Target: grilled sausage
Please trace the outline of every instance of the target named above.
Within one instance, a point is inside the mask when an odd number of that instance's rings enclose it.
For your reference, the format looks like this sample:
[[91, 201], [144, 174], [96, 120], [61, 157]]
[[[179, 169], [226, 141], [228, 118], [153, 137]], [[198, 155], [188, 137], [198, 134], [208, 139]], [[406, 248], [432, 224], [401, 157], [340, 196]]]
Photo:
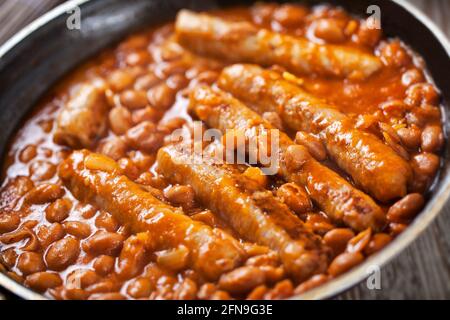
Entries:
[[187, 10], [183, 10], [177, 15], [175, 30], [179, 42], [190, 49], [200, 54], [204, 54], [234, 62], [248, 62], [269, 66], [275, 64], [283, 66], [293, 73], [314, 73], [325, 76], [350, 77], [365, 79], [381, 68], [381, 63], [377, 57], [354, 49], [332, 45], [321, 45], [313, 43], [303, 38], [294, 37], [258, 28], [247, 22], [231, 22], [206, 14], [195, 13]]
[[170, 145], [161, 149], [158, 153], [158, 165], [164, 176], [173, 183], [187, 184], [192, 186], [198, 199], [211, 210], [219, 214], [226, 221], [245, 239], [267, 246], [278, 252], [283, 263], [290, 274], [299, 281], [303, 281], [312, 275], [323, 271], [327, 264], [328, 254], [320, 239], [307, 229], [301, 220], [289, 210], [285, 204], [276, 199], [270, 191], [260, 188], [247, 189], [251, 182], [231, 166], [224, 164], [215, 164], [206, 156], [202, 157], [190, 152], [178, 145]]
[[56, 122], [57, 126], [54, 136], [55, 143], [64, 144], [74, 148], [90, 148], [94, 146], [95, 141], [105, 133], [107, 125], [107, 118], [108, 106], [103, 89], [90, 84], [82, 84], [60, 111]]
[[175, 248], [180, 245], [186, 246], [190, 251], [191, 267], [200, 272], [208, 279], [215, 280], [224, 272], [231, 270], [240, 264], [243, 257], [243, 251], [238, 241], [218, 229], [213, 229], [203, 223], [194, 221], [183, 214], [182, 210], [168, 205], [162, 202], [120, 173], [120, 169], [114, 160], [101, 155], [82, 150], [73, 152], [60, 166], [59, 175], [67, 187], [78, 200], [89, 202], [110, 213], [121, 223], [129, 227], [133, 232], [149, 232], [152, 250], [161, 250]]
[[355, 129], [353, 121], [334, 107], [319, 99], [309, 94], [294, 84], [286, 80], [277, 72], [266, 70], [254, 65], [234, 65], [224, 69], [219, 79], [219, 86], [247, 104], [259, 113], [270, 111], [278, 112], [285, 124], [292, 129], [304, 131], [318, 135], [327, 149], [328, 153], [338, 166], [348, 173], [358, 185], [377, 199], [384, 202], [407, 195], [407, 187], [412, 175], [409, 164], [375, 136], [369, 133]]
[[[369, 227], [379, 231], [385, 223], [385, 216], [382, 210], [369, 196], [358, 190], [332, 170], [315, 160], [305, 149], [302, 153], [302, 165], [296, 169], [291, 167], [287, 160], [290, 147], [296, 144], [285, 134], [276, 129], [257, 114], [240, 102], [224, 92], [219, 90], [214, 90], [209, 87], [204, 86], [194, 88], [190, 96], [191, 107], [200, 119], [204, 121], [211, 127], [216, 128], [225, 133], [229, 129], [240, 130], [245, 136], [246, 140], [253, 139], [258, 140], [270, 135], [271, 130], [279, 132], [279, 145], [277, 150], [281, 175], [287, 180], [304, 186], [317, 206], [321, 209], [333, 220], [339, 223], [343, 223], [359, 231]], [[272, 148], [271, 153], [276, 152]]]

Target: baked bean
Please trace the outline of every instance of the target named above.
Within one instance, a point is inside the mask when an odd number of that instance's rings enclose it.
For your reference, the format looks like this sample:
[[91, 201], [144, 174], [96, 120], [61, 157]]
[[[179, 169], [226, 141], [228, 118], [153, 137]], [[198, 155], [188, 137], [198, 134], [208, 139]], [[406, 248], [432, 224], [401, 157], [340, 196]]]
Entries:
[[128, 285], [126, 290], [128, 295], [136, 299], [144, 298], [149, 297], [151, 293], [154, 289], [151, 282], [148, 278], [140, 277], [130, 281]]
[[294, 171], [300, 169], [303, 165], [308, 159], [308, 151], [304, 146], [298, 145], [292, 145], [287, 148], [286, 153], [285, 159], [286, 165], [289, 171]]
[[4, 234], [0, 237], [0, 242], [3, 242], [5, 244], [9, 244], [16, 243], [22, 240], [26, 239], [28, 240], [25, 245], [20, 249], [28, 251], [34, 251], [39, 249], [39, 241], [36, 236], [34, 232], [24, 225], [12, 232]]
[[100, 275], [104, 276], [108, 274], [112, 271], [113, 271], [115, 262], [115, 258], [112, 257], [107, 255], [101, 255], [95, 259], [93, 263], [93, 267], [96, 272]]
[[178, 271], [186, 268], [189, 261], [189, 255], [190, 253], [188, 248], [182, 245], [181, 245], [176, 248], [160, 251], [156, 253], [158, 265], [169, 270]]
[[66, 219], [69, 215], [70, 211], [72, 207], [72, 203], [69, 199], [63, 198], [62, 199], [58, 199], [49, 205], [45, 210], [46, 217], [47, 221], [52, 222], [61, 222]]
[[367, 20], [364, 20], [360, 25], [358, 30], [356, 34], [356, 39], [358, 44], [364, 45], [369, 47], [373, 47], [377, 45], [381, 39], [382, 33], [381, 29], [375, 28], [374, 28], [368, 24]]
[[221, 290], [217, 290], [219, 291], [214, 292], [210, 298], [212, 300], [230, 300], [232, 299], [229, 293], [225, 291]]
[[94, 207], [88, 204], [83, 204], [79, 203], [77, 206], [77, 212], [78, 210], [81, 214], [81, 217], [85, 219], [89, 219], [93, 218], [96, 214], [97, 213], [97, 209]]
[[85, 291], [91, 294], [98, 293], [107, 293], [116, 291], [120, 288], [121, 284], [119, 282], [108, 279], [106, 279], [98, 282], [86, 288]]
[[37, 272], [26, 277], [25, 281], [25, 285], [31, 288], [36, 291], [40, 292], [44, 292], [49, 289], [57, 287], [62, 285], [62, 281], [61, 277], [57, 274], [52, 272]]
[[180, 60], [176, 60], [168, 62], [161, 64], [161, 65], [159, 69], [162, 74], [166, 77], [177, 74], [182, 74], [184, 73], [189, 69], [190, 65], [186, 61]]
[[148, 242], [148, 233], [140, 233], [132, 236], [125, 240], [124, 244], [119, 257], [117, 267], [117, 273], [120, 278], [125, 279], [129, 279], [139, 274], [143, 269], [147, 261], [146, 243]]
[[36, 252], [25, 252], [21, 253], [17, 261], [17, 267], [22, 273], [24, 276], [45, 270], [45, 264], [41, 254], [40, 254]]
[[55, 175], [56, 171], [56, 166], [53, 164], [47, 161], [43, 160], [38, 160], [34, 162], [29, 166], [29, 173], [33, 180], [41, 181], [50, 179]]
[[12, 201], [12, 203], [6, 203], [5, 199], [17, 199], [24, 195], [30, 191], [34, 188], [34, 184], [32, 180], [28, 177], [24, 176], [17, 176], [9, 181], [2, 189], [2, 198], [0, 198], [2, 209], [4, 211], [9, 210], [13, 210], [16, 203], [16, 201]]
[[433, 178], [439, 168], [440, 164], [440, 157], [432, 153], [423, 152], [423, 153], [418, 154], [413, 157], [411, 162], [413, 170], [416, 176], [425, 176], [429, 178]]
[[196, 298], [197, 294], [197, 289], [198, 291], [197, 284], [192, 280], [187, 278], [183, 280], [183, 281], [178, 287], [175, 291], [174, 299], [179, 300], [192, 300]]
[[99, 293], [93, 294], [90, 296], [89, 296], [88, 300], [124, 300], [126, 299], [123, 295], [118, 292], [112, 292], [108, 293]]
[[229, 272], [222, 275], [219, 280], [218, 284], [219, 288], [227, 291], [233, 294], [241, 294], [247, 292], [260, 285], [264, 284], [265, 280], [265, 274], [260, 268], [252, 266], [244, 266], [235, 269]]
[[334, 277], [339, 275], [349, 270], [359, 264], [364, 260], [364, 256], [359, 252], [344, 252], [339, 255], [333, 260], [329, 266], [328, 271], [329, 274]]
[[403, 85], [406, 87], [408, 87], [414, 84], [425, 81], [424, 80], [423, 72], [416, 68], [415, 68], [407, 70], [404, 74], [403, 72], [402, 78], [401, 80]]
[[141, 90], [126, 90], [121, 93], [120, 97], [120, 101], [123, 106], [133, 110], [134, 109], [139, 109], [144, 108], [147, 104], [148, 103], [147, 99], [147, 95], [145, 91]]
[[287, 279], [284, 280], [279, 282], [275, 285], [273, 289], [272, 289], [263, 297], [266, 299], [283, 299], [289, 297], [293, 294], [294, 290], [294, 287], [291, 280]]
[[82, 244], [83, 250], [91, 254], [102, 255], [100, 254], [111, 255], [117, 255], [120, 251], [123, 245], [124, 238], [120, 234], [109, 232], [100, 231], [96, 233], [89, 238]]
[[166, 80], [166, 82], [167, 86], [177, 91], [180, 90], [188, 85], [189, 81], [183, 74], [175, 74], [171, 76]]
[[346, 35], [344, 31], [346, 25], [346, 21], [336, 20], [338, 19], [322, 18], [324, 19], [319, 19], [313, 22], [313, 23], [310, 27], [315, 37], [319, 38], [331, 43], [340, 43], [346, 41]]
[[97, 228], [102, 229], [109, 232], [116, 232], [120, 226], [120, 225], [114, 217], [110, 214], [104, 211], [102, 211], [95, 220], [95, 224]]
[[421, 147], [423, 151], [428, 152], [438, 152], [442, 147], [444, 142], [444, 138], [441, 126], [437, 125], [428, 125], [430, 126], [426, 126], [422, 132], [421, 139]]
[[268, 289], [267, 286], [263, 285], [261, 285], [256, 287], [247, 295], [246, 299], [249, 300], [262, 300], [267, 292], [269, 291], [269, 287]]
[[[60, 299], [71, 300], [86, 300], [89, 296], [89, 295], [85, 290], [77, 288], [64, 288]], [[54, 296], [55, 294], [52, 292], [51, 294]]]
[[247, 265], [256, 266], [270, 266], [277, 267], [280, 263], [278, 256], [275, 252], [268, 252], [270, 253], [255, 256], [251, 257], [247, 260], [245, 264]]
[[402, 100], [394, 99], [396, 100], [389, 100], [384, 102], [379, 105], [379, 107], [383, 112], [383, 113], [386, 118], [390, 118], [394, 117], [399, 119], [404, 117], [404, 116], [406, 112], [409, 108]]
[[126, 136], [127, 141], [130, 146], [136, 149], [141, 150], [145, 152], [151, 153], [155, 151], [163, 144], [164, 134], [158, 131], [156, 127], [152, 122], [144, 121], [127, 131]]
[[200, 73], [196, 76], [196, 79], [197, 83], [202, 84], [206, 84], [210, 85], [216, 82], [219, 76], [219, 73], [216, 71], [211, 70], [207, 70]]
[[439, 102], [439, 95], [433, 85], [429, 83], [416, 83], [409, 87], [406, 92], [406, 96], [405, 101], [408, 105], [413, 106], [435, 105]]
[[177, 206], [181, 206], [185, 209], [193, 208], [194, 204], [194, 200], [195, 194], [194, 189], [190, 186], [179, 185], [171, 186], [164, 190], [164, 194], [167, 199], [172, 203]]
[[176, 117], [169, 120], [163, 124], [164, 128], [170, 133], [177, 129], [181, 128], [187, 122], [186, 119], [180, 117]]
[[411, 193], [404, 197], [389, 208], [387, 215], [387, 219], [391, 222], [398, 222], [402, 223], [406, 221], [409, 221], [417, 215], [423, 207], [425, 202], [423, 196], [418, 193]]
[[379, 251], [392, 241], [392, 237], [389, 235], [385, 233], [378, 233], [372, 236], [372, 238], [368, 244], [364, 249], [364, 254], [368, 256], [373, 254]]
[[325, 217], [319, 214], [313, 213], [307, 215], [306, 221], [306, 225], [308, 226], [316, 233], [323, 235], [332, 229], [334, 229], [334, 225]]
[[301, 25], [304, 21], [309, 11], [304, 7], [296, 5], [288, 4], [283, 4], [276, 9], [273, 14], [273, 19], [277, 22], [284, 27], [290, 28], [295, 27]]
[[383, 45], [381, 49], [380, 56], [381, 59], [385, 65], [390, 66], [397, 67], [401, 67], [411, 63], [411, 58], [402, 45], [400, 41], [394, 40], [390, 42]]
[[84, 289], [96, 283], [100, 280], [100, 278], [94, 271], [87, 269], [78, 269], [69, 273], [66, 279], [66, 284], [67, 288], [73, 288]]
[[262, 116], [263, 118], [273, 126], [278, 129], [282, 130], [283, 128], [283, 124], [282, 120], [278, 114], [277, 112], [264, 112]]
[[159, 111], [152, 107], [146, 107], [146, 108], [133, 111], [132, 116], [132, 120], [135, 125], [145, 121], [154, 122], [154, 123], [160, 120], [162, 116], [163, 112]]
[[31, 190], [29, 192], [26, 196], [26, 202], [34, 204], [42, 204], [54, 201], [60, 198], [65, 194], [65, 190], [61, 186], [54, 184], [47, 183], [43, 183], [35, 187]]
[[319, 274], [313, 276], [309, 279], [297, 286], [294, 291], [294, 294], [301, 294], [312, 289], [317, 287], [325, 283], [329, 280], [329, 276], [324, 274]]
[[0, 215], [0, 234], [4, 234], [5, 233], [10, 232], [18, 228], [20, 223], [20, 217], [18, 213], [14, 212], [1, 212]]
[[397, 135], [400, 137], [402, 144], [409, 148], [414, 148], [412, 149], [418, 148], [421, 142], [421, 130], [416, 126], [410, 126], [412, 127], [405, 128], [401, 128], [397, 131]]
[[323, 240], [326, 245], [330, 247], [333, 251], [334, 257], [344, 252], [348, 242], [355, 236], [354, 232], [348, 228], [337, 228], [329, 231], [324, 235]]
[[89, 237], [91, 234], [91, 230], [90, 226], [86, 223], [79, 221], [67, 221], [63, 223], [64, 230], [69, 234], [79, 239], [83, 239]]
[[19, 155], [19, 160], [24, 163], [27, 163], [37, 156], [37, 147], [34, 145], [26, 145], [21, 151]]
[[137, 78], [133, 87], [137, 90], [147, 90], [154, 86], [161, 81], [154, 73], [146, 73], [146, 74]]
[[42, 225], [39, 228], [37, 234], [40, 244], [43, 248], [47, 248], [50, 244], [61, 239], [65, 236], [65, 232], [63, 228], [60, 223], [52, 223], [50, 226]]
[[107, 172], [112, 172], [119, 171], [119, 170], [118, 166], [115, 161], [102, 155], [96, 154], [97, 153], [93, 153], [88, 155], [84, 161], [84, 163], [87, 169], [92, 170], [99, 170]]
[[263, 265], [263, 266], [258, 267], [264, 272], [265, 277], [265, 281], [268, 283], [275, 283], [282, 280], [285, 276], [285, 271], [283, 267], [275, 267]]
[[416, 125], [420, 127], [424, 127], [427, 123], [439, 121], [441, 116], [439, 108], [435, 106], [429, 105], [425, 105], [418, 108], [413, 108], [410, 112], [406, 114], [405, 118], [410, 125]]
[[53, 270], [60, 271], [66, 269], [70, 265], [76, 261], [79, 255], [80, 251], [79, 241], [71, 237], [67, 237], [57, 241], [50, 246], [45, 255], [45, 260], [49, 268]]
[[273, 14], [273, 12], [277, 9], [278, 5], [274, 3], [267, 3], [257, 2], [252, 6], [250, 10], [251, 10], [252, 17], [255, 23], [258, 24], [265, 24], [270, 22], [272, 18]]
[[152, 60], [150, 55], [148, 51], [146, 50], [137, 50], [139, 51], [132, 52], [126, 55], [125, 60], [126, 64], [130, 66], [136, 66], [148, 64]]
[[142, 151], [130, 151], [129, 156], [134, 165], [141, 171], [148, 171], [152, 165], [153, 165], [157, 157], [153, 154], [149, 155], [141, 152]]
[[132, 51], [137, 49], [141, 49], [145, 48], [148, 44], [149, 39], [144, 35], [138, 34], [136, 35], [132, 35], [128, 37], [119, 45], [118, 50], [121, 51]]
[[139, 169], [130, 158], [121, 158], [118, 162], [119, 167], [121, 168], [123, 173], [130, 179], [132, 180], [136, 180], [140, 174]]
[[199, 288], [198, 293], [197, 295], [199, 299], [205, 300], [210, 299], [213, 294], [217, 291], [217, 288], [215, 284], [211, 283], [205, 283]]
[[110, 86], [113, 91], [118, 92], [122, 91], [133, 84], [134, 80], [134, 77], [128, 72], [123, 70], [117, 69], [119, 70], [114, 70], [108, 77], [108, 82]]
[[389, 230], [391, 235], [395, 237], [396, 236], [397, 236], [405, 230], [408, 226], [407, 224], [399, 223], [390, 222], [388, 226], [389, 226]]
[[110, 127], [113, 132], [118, 135], [120, 135], [124, 134], [127, 130], [131, 128], [133, 124], [132, 121], [131, 114], [129, 110], [123, 107], [114, 107], [109, 113], [109, 121]]
[[312, 209], [312, 204], [310, 199], [306, 192], [303, 188], [298, 185], [294, 183], [286, 183], [280, 186], [276, 192], [276, 196], [283, 202], [292, 210], [296, 213], [300, 215]]
[[220, 222], [219, 221], [217, 218], [211, 211], [207, 210], [203, 210], [203, 211], [196, 213], [190, 216], [193, 220], [202, 222], [212, 227], [218, 227]]
[[[255, 183], [255, 190], [259, 189], [264, 188], [268, 185], [269, 182], [267, 177], [260, 168], [256, 167], [249, 167], [245, 169], [245, 170], [242, 174], [242, 176], [247, 178], [253, 182]], [[251, 186], [247, 185], [246, 184], [246, 188], [250, 187], [251, 190]]]
[[14, 267], [16, 264], [18, 256], [14, 248], [9, 248], [0, 252], [0, 266], [4, 266], [10, 269]]
[[346, 251], [351, 253], [358, 252], [362, 252], [367, 245], [368, 245], [371, 238], [372, 234], [371, 228], [369, 228], [363, 231], [362, 231], [357, 235], [348, 241], [346, 249]]
[[161, 83], [149, 89], [147, 93], [147, 97], [150, 104], [152, 106], [159, 110], [166, 110], [171, 107], [175, 100], [175, 91], [166, 84], [165, 83]]
[[128, 147], [124, 139], [117, 137], [112, 137], [114, 138], [110, 138], [100, 146], [99, 151], [100, 153], [117, 161], [119, 159], [125, 156]]

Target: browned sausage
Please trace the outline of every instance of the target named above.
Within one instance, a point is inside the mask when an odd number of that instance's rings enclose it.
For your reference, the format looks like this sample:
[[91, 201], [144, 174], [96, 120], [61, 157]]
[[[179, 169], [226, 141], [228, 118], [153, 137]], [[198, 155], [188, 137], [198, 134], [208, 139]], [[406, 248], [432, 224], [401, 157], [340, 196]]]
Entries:
[[183, 45], [200, 54], [205, 54], [235, 62], [250, 62], [268, 66], [276, 64], [283, 66], [294, 73], [314, 73], [327, 76], [366, 78], [381, 68], [381, 63], [377, 57], [351, 48], [333, 45], [321, 45], [313, 43], [305, 39], [274, 32], [264, 29], [259, 29], [247, 22], [232, 22], [206, 14], [195, 13], [187, 10], [181, 10], [177, 17], [175, 29], [178, 39]]
[[287, 180], [304, 186], [317, 206], [321, 209], [333, 220], [339, 223], [343, 223], [357, 230], [363, 230], [369, 227], [379, 231], [385, 223], [385, 216], [382, 210], [369, 196], [358, 190], [332, 170], [317, 161], [304, 149], [302, 156], [302, 165], [296, 169], [288, 164], [289, 148], [296, 145], [286, 134], [277, 130], [260, 116], [240, 102], [224, 92], [219, 90], [214, 90], [209, 87], [203, 86], [194, 88], [190, 96], [191, 107], [201, 120], [205, 121], [210, 127], [216, 128], [225, 133], [231, 129], [242, 131], [247, 140], [256, 137], [270, 136], [269, 131], [276, 130], [279, 134], [279, 140], [278, 155], [281, 175]]
[[61, 109], [56, 122], [57, 126], [56, 130], [54, 134], [54, 139], [56, 143], [68, 145], [73, 148], [88, 148], [93, 146], [97, 138], [101, 137], [106, 132], [108, 106], [103, 89], [88, 83], [81, 85]]
[[170, 145], [158, 151], [158, 164], [161, 171], [168, 180], [174, 183], [187, 184], [192, 186], [198, 199], [211, 210], [218, 213], [244, 239], [268, 246], [277, 251], [287, 270], [299, 281], [304, 280], [316, 273], [320, 273], [326, 267], [328, 258], [327, 251], [318, 237], [313, 234], [311, 230], [307, 229], [301, 220], [289, 210], [287, 206], [275, 198], [272, 193], [261, 187], [248, 190], [249, 180], [233, 167], [225, 164], [213, 164], [206, 154], [202, 157], [191, 152], [179, 145]]
[[219, 79], [219, 86], [245, 102], [259, 113], [270, 111], [278, 112], [286, 125], [292, 129], [317, 134], [321, 139], [326, 148], [328, 153], [337, 164], [352, 177], [357, 184], [380, 201], [387, 201], [404, 196], [407, 192], [407, 186], [412, 174], [409, 164], [375, 136], [369, 133], [355, 129], [353, 121], [334, 107], [319, 99], [309, 94], [294, 84], [284, 79], [279, 73], [263, 69], [255, 65], [234, 65], [224, 69]]
[[59, 176], [75, 197], [82, 201], [86, 201], [110, 213], [121, 223], [129, 227], [135, 232], [149, 232], [152, 250], [162, 250], [176, 247], [182, 244], [190, 250], [191, 267], [200, 272], [210, 279], [217, 279], [221, 274], [238, 266], [243, 257], [243, 251], [238, 241], [218, 229], [213, 229], [203, 223], [197, 222], [184, 215], [181, 209], [172, 207], [162, 202], [120, 173], [120, 169], [115, 161], [102, 155], [83, 150], [74, 152], [60, 165]]

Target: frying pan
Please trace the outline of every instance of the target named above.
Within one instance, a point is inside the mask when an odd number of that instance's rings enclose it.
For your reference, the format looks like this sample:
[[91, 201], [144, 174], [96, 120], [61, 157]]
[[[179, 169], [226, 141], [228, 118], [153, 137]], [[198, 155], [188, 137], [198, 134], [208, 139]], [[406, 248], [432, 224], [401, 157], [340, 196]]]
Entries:
[[[218, 0], [131, 0], [127, 1], [115, 0], [71, 0], [55, 8], [20, 31], [0, 48], [0, 160], [5, 158], [9, 140], [35, 103], [57, 80], [84, 60], [106, 47], [118, 41], [127, 34], [147, 26], [173, 20], [178, 10], [184, 8], [199, 10], [205, 10], [240, 4], [250, 4], [254, 1]], [[429, 74], [442, 93], [442, 113], [445, 132], [449, 132], [448, 109], [450, 98], [450, 78], [447, 73], [450, 68], [450, 46], [446, 38], [434, 24], [419, 11], [403, 0], [364, 0], [360, 1], [342, 0], [328, 0], [329, 3], [342, 6], [349, 12], [365, 16], [368, 6], [376, 5], [380, 6], [382, 27], [387, 36], [397, 36], [408, 44], [425, 59]], [[364, 280], [373, 266], [382, 266], [401, 252], [419, 236], [439, 213], [450, 196], [450, 149], [447, 143], [443, 153], [442, 169], [432, 188], [429, 201], [421, 213], [410, 226], [387, 247], [377, 254], [368, 258], [364, 263], [330, 282], [292, 299], [321, 299], [330, 298]], [[0, 273], [0, 286], [25, 299], [46, 299], [42, 295], [35, 293]], [[81, 30], [72, 30], [67, 27], [67, 20], [75, 8], [79, 8], [81, 13]], [[310, 5], [325, 2], [324, 1], [299, 1]]]

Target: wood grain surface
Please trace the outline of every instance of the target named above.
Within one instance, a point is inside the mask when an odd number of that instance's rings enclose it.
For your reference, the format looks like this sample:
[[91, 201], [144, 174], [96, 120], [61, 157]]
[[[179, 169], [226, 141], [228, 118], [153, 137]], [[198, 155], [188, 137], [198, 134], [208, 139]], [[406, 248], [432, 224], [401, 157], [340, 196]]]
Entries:
[[[443, 211], [427, 230], [409, 247], [381, 270], [381, 290], [369, 290], [364, 282], [336, 297], [338, 299], [450, 299], [450, 203], [445, 206]], [[58, 0], [0, 0], [0, 45], [24, 26], [62, 1]], [[450, 38], [450, 0], [408, 0], [427, 14]], [[6, 296], [12, 298], [9, 294], [0, 292], [0, 300]]]

